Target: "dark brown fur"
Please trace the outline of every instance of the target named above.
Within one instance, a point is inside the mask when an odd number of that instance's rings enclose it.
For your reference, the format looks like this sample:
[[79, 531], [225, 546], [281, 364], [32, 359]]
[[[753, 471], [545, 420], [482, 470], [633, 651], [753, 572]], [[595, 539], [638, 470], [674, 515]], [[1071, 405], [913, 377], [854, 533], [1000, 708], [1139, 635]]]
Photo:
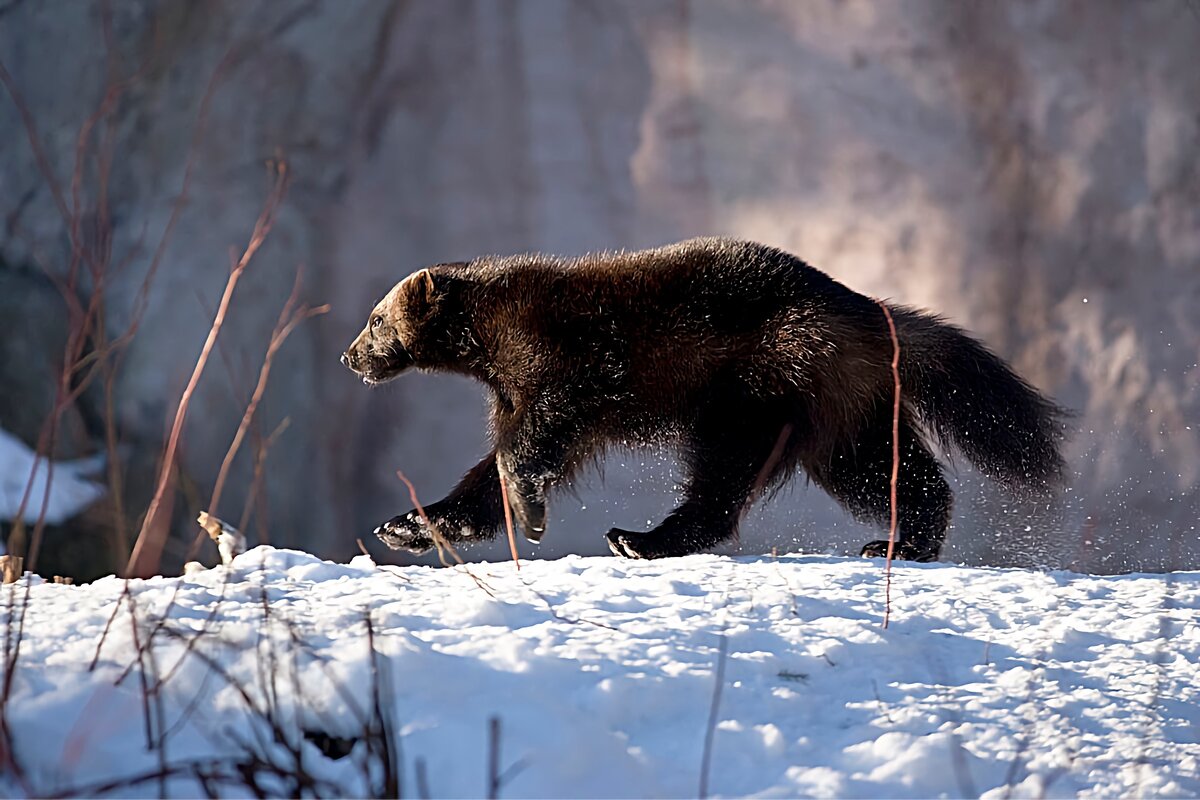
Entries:
[[[564, 259], [541, 255], [485, 258], [427, 268], [401, 282], [382, 300], [342, 360], [370, 384], [389, 380], [411, 366], [469, 374], [491, 388], [494, 449], [445, 499], [425, 509], [438, 530], [451, 541], [491, 538], [504, 523], [497, 471], [505, 476], [514, 516], [530, 539], [539, 540], [545, 528], [547, 495], [610, 445], [676, 444], [688, 473], [684, 501], [652, 532], [611, 531], [607, 536], [614, 553], [644, 559], [702, 551], [735, 534], [740, 517], [762, 488], [777, 485], [799, 469], [861, 519], [886, 520], [891, 466], [892, 344], [879, 305], [783, 251], [750, 242], [700, 238], [654, 250]], [[981, 470], [1012, 490], [1047, 491], [1061, 476], [1062, 413], [976, 340], [931, 315], [889, 304], [899, 330], [904, 405], [900, 428], [899, 558], [935, 560], [950, 519], [951, 492], [927, 443], [929, 433], [955, 443]], [[391, 547], [422, 551], [432, 547], [431, 534], [411, 511], [379, 526], [377, 535]], [[863, 554], [880, 555], [887, 543], [871, 542]]]

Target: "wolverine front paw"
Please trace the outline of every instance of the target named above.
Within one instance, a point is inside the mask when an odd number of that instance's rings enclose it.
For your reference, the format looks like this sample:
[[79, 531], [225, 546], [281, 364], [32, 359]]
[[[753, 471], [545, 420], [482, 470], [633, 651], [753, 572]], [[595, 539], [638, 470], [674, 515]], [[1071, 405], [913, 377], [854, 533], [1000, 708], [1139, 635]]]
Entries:
[[629, 531], [613, 527], [606, 535], [607, 544], [615, 556], [637, 559], [653, 559], [663, 557], [670, 554], [661, 551], [647, 534]]
[[[938, 558], [938, 550], [918, 547], [906, 542], [896, 542], [893, 554], [895, 559], [919, 562], [932, 562]], [[878, 540], [867, 543], [860, 552], [861, 557], [876, 558], [886, 558], [889, 544], [888, 540]]]
[[415, 510], [404, 515], [394, 517], [376, 528], [374, 532], [379, 539], [391, 549], [404, 550], [417, 554], [429, 551], [434, 545], [433, 537], [424, 522]]

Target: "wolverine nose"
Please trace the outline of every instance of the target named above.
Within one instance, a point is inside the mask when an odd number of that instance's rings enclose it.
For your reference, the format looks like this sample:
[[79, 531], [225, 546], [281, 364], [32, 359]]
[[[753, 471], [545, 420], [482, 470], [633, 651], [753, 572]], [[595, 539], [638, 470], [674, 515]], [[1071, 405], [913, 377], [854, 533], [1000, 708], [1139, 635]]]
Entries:
[[347, 352], [343, 352], [340, 357], [340, 363], [345, 366], [349, 367], [349, 358]]

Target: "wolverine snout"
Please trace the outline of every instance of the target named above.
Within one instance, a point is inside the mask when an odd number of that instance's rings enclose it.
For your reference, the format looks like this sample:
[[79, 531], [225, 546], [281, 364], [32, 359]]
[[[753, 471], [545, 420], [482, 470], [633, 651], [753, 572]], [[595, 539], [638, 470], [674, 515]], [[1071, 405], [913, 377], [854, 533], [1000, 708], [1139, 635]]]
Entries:
[[340, 362], [360, 377], [364, 383], [371, 385], [383, 383], [396, 377], [413, 364], [413, 357], [399, 341], [381, 343], [373, 340], [369, 327], [340, 355]]

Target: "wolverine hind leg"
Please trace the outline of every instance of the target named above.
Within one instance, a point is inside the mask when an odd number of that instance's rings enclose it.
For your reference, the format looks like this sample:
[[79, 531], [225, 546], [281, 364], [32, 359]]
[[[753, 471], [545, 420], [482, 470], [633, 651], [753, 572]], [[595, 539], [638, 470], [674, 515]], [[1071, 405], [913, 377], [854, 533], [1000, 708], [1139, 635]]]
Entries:
[[777, 465], [771, 463], [783, 434], [790, 430], [783, 416], [752, 403], [714, 402], [704, 412], [684, 440], [683, 456], [688, 475], [683, 502], [650, 532], [635, 532], [614, 528], [606, 536], [610, 548], [615, 555], [646, 559], [686, 555], [706, 550], [736, 534], [740, 519], [766, 473], [773, 473]]
[[[939, 464], [909, 419], [902, 418], [899, 431], [900, 466], [897, 484], [897, 510], [898, 528], [895, 552], [897, 558], [916, 561], [933, 561], [938, 558], [950, 519], [952, 495]], [[893, 463], [891, 414], [880, 412], [855, 441], [839, 443], [825, 460], [806, 460], [805, 466], [813, 480], [858, 518], [867, 521], [886, 523], [890, 517], [890, 480]], [[888, 546], [887, 540], [875, 540], [864, 546], [860, 554], [869, 557], [886, 557]]]

